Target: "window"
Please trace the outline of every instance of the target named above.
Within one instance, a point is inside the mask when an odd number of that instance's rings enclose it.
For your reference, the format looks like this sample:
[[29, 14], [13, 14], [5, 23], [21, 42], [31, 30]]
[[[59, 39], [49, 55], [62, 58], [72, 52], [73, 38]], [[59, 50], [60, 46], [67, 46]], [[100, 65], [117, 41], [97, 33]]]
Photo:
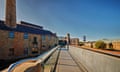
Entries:
[[9, 56], [14, 56], [14, 48], [10, 48], [9, 51]]
[[10, 31], [12, 32], [9, 32], [9, 38], [14, 38], [14, 32]]
[[51, 40], [51, 35], [48, 35], [48, 40]]
[[38, 47], [37, 37], [34, 37], [33, 40], [33, 47], [36, 48]]
[[42, 40], [45, 40], [45, 35], [42, 35]]
[[24, 39], [28, 39], [28, 33], [24, 33]]
[[24, 51], [24, 55], [28, 55], [28, 48], [25, 48]]
[[37, 43], [37, 37], [34, 37], [34, 43]]
[[33, 40], [33, 44], [32, 53], [35, 54], [33, 53], [38, 53], [38, 46], [37, 37], [34, 37]]

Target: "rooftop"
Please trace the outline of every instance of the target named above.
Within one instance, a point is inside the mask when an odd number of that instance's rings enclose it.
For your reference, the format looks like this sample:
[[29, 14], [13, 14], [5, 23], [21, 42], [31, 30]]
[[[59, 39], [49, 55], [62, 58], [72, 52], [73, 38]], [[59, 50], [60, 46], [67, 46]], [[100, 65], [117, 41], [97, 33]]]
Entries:
[[47, 34], [52, 35], [56, 35], [50, 31], [46, 30], [44, 30], [42, 26], [39, 26], [25, 22], [21, 21], [21, 24], [17, 24], [17, 27], [15, 28], [11, 28], [6, 26], [4, 21], [0, 20], [0, 30], [6, 30], [10, 31], [21, 32], [35, 34], [42, 34], [46, 35]]

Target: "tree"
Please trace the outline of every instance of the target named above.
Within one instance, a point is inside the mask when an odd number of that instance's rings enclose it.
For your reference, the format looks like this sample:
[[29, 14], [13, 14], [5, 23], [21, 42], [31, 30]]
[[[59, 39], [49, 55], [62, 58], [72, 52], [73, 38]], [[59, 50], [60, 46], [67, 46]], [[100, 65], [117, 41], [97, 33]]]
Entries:
[[84, 45], [84, 42], [79, 42], [79, 45], [82, 46]]
[[96, 48], [105, 49], [106, 47], [106, 43], [103, 43], [105, 42], [100, 40], [96, 42], [95, 45]]

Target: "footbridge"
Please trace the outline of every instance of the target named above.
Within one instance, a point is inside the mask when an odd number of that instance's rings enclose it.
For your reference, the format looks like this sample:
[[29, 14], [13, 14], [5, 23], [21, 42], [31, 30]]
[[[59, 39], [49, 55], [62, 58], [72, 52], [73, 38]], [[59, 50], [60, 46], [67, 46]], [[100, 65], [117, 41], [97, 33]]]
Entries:
[[102, 53], [97, 52], [85, 49], [72, 46], [69, 47], [69, 49], [65, 47], [62, 47], [58, 46], [45, 53], [37, 57], [33, 58], [32, 58], [21, 60], [17, 62], [10, 65], [9, 68], [6, 69], [1, 72], [120, 72], [120, 58], [118, 57], [114, 57], [116, 56], [109, 55]]

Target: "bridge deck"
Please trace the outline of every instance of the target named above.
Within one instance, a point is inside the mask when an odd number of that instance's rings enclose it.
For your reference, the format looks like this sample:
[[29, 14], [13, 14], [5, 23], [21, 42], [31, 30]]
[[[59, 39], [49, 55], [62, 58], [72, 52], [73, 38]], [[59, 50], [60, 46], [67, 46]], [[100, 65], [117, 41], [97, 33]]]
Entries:
[[65, 47], [64, 49], [62, 48], [60, 52], [60, 53], [57, 65], [56, 70], [56, 72], [82, 72], [82, 70], [80, 70], [79, 66], [78, 66], [72, 57], [69, 53], [67, 49], [66, 51]]

